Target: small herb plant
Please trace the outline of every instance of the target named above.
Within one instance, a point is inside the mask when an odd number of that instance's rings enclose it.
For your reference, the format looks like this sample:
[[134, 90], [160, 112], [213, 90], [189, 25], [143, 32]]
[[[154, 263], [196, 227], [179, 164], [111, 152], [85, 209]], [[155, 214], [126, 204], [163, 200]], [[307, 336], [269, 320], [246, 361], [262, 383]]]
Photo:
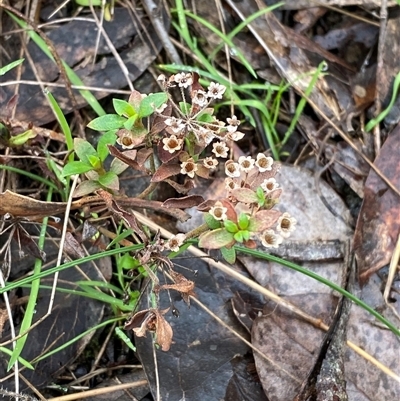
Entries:
[[[233, 142], [243, 139], [244, 133], [238, 130], [241, 121], [234, 115], [222, 122], [215, 116], [213, 102], [223, 99], [226, 86], [211, 81], [206, 89], [200, 84], [198, 73], [181, 73], [170, 76], [160, 75], [158, 79], [164, 91], [148, 95], [134, 91], [128, 101], [113, 99], [115, 114], [102, 115], [87, 124], [90, 129], [104, 132], [99, 141], [96, 149], [86, 141], [77, 137], [74, 141], [74, 151], [79, 160], [70, 162], [63, 168], [63, 175], [84, 174], [88, 178], [80, 183], [74, 195], [79, 196], [98, 191], [104, 199], [114, 198], [114, 209], [124, 222], [127, 232], [135, 231], [143, 241], [144, 248], [133, 255], [123, 256], [119, 259], [118, 268], [129, 271], [132, 266], [132, 277], [138, 272], [151, 280], [156, 301], [153, 309], [138, 312], [126, 323], [125, 328], [134, 330], [137, 335], [145, 335], [146, 330], [156, 330], [157, 341], [163, 350], [168, 350], [172, 340], [172, 331], [158, 306], [158, 296], [164, 290], [175, 290], [181, 293], [184, 300], [189, 303], [189, 296], [194, 294], [194, 282], [174, 270], [174, 266], [166, 252], [178, 252], [188, 238], [198, 238], [199, 246], [206, 249], [220, 249], [226, 261], [233, 263], [236, 258], [234, 244], [240, 244], [248, 248], [256, 248], [258, 239], [265, 247], [277, 247], [295, 228], [296, 220], [285, 213], [274, 209], [282, 192], [275, 178], [280, 166], [270, 157], [260, 152], [256, 157], [242, 156], [236, 161], [229, 159]], [[166, 241], [157, 236], [151, 241], [128, 212], [118, 206], [119, 174], [129, 167], [152, 176], [149, 187], [145, 193], [150, 194], [160, 182], [166, 182], [181, 194], [180, 198], [166, 200], [162, 206], [183, 209], [194, 206], [204, 214], [205, 224], [186, 234], [180, 233]], [[201, 196], [189, 194], [198, 178], [209, 179], [222, 161], [225, 174], [226, 197], [221, 199], [205, 199]], [[173, 283], [160, 285], [155, 271], [161, 267], [169, 276]], [[114, 158], [108, 172], [104, 165], [104, 161], [110, 153]], [[180, 91], [181, 101], [175, 102], [171, 94], [176, 88]], [[130, 284], [122, 284], [129, 290]]]

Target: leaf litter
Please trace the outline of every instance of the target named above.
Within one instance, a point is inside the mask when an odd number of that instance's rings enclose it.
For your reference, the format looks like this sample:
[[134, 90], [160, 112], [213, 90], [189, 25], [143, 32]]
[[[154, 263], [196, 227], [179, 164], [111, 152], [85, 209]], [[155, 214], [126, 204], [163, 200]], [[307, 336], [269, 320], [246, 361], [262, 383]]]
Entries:
[[[339, 120], [347, 133], [354, 134], [353, 127], [346, 120], [346, 112], [355, 117], [374, 100], [373, 81], [366, 82], [367, 96], [355, 97], [356, 86], [341, 85], [363, 66], [350, 64], [341, 53], [345, 48], [344, 42], [335, 41], [341, 34], [348, 35], [344, 41], [352, 37], [352, 28], [343, 27], [341, 31], [329, 30], [325, 37], [329, 42], [323, 42], [320, 35], [314, 35], [313, 39], [292, 31], [272, 14], [252, 24], [250, 31], [261, 39], [262, 50], [255, 45], [250, 49], [268, 53], [279, 74], [289, 79], [300, 94], [306, 90], [310, 79], [298, 79], [314, 71], [322, 58], [327, 60], [331, 74], [320, 78], [311, 96], [317, 106], [328, 115]], [[385, 278], [375, 273], [388, 263], [398, 236], [398, 195], [391, 191], [373, 171], [369, 172], [365, 165], [355, 153], [345, 155], [346, 147], [341, 140], [330, 140], [336, 133], [330, 129], [320, 129], [315, 123], [313, 131], [308, 133], [316, 151], [328, 161], [335, 157], [333, 166], [338, 176], [347, 182], [363, 200], [355, 237], [362, 287], [356, 290], [361, 298], [384, 313], [391, 321], [395, 319], [385, 306], [381, 289]], [[213, 400], [231, 393], [227, 389], [234, 387], [234, 363], [220, 361], [234, 361], [233, 349], [244, 355], [247, 349], [234, 342], [220, 354], [213, 352], [221, 346], [220, 341], [227, 337], [219, 329], [202, 332], [202, 328], [211, 326], [211, 320], [205, 319], [189, 328], [184, 326], [194, 322], [199, 311], [192, 304], [192, 310], [177, 322], [173, 320], [170, 327], [174, 327], [174, 342], [171, 342], [169, 324], [162, 314], [152, 316], [158, 324], [161, 349], [170, 349], [169, 354], [160, 354], [163, 399], [204, 399], [212, 393]], [[291, 247], [287, 247], [286, 257], [295, 260], [335, 282], [340, 283], [344, 252], [341, 245], [353, 235], [350, 214], [344, 204], [316, 173], [314, 176], [300, 169], [283, 166], [280, 183], [284, 190], [280, 201], [284, 211], [295, 204], [297, 208], [290, 213], [297, 218], [297, 229], [291, 237], [293, 247], [300, 248], [296, 255], [290, 255]], [[313, 366], [319, 346], [323, 341], [323, 334], [287, 311], [268, 302], [264, 307], [262, 315], [255, 318], [252, 330], [252, 341], [276, 362], [270, 367], [254, 353], [260, 380], [269, 399], [285, 400], [293, 398]], [[336, 295], [325, 286], [271, 262], [261, 264], [241, 258], [254, 278], [261, 283], [325, 322], [331, 323], [338, 300]], [[348, 397], [353, 400], [376, 399], [395, 399], [399, 393], [394, 380], [349, 349], [344, 350], [343, 368], [339, 349], [328, 364], [338, 363], [339, 373], [346, 372]], [[348, 324], [348, 337], [399, 375], [396, 342], [392, 334], [377, 326], [372, 317], [364, 311], [353, 305]], [[39, 217], [61, 213], [66, 205], [61, 203], [46, 205], [27, 197], [7, 191], [1, 195], [3, 212], [11, 210], [19, 217]], [[397, 128], [391, 133], [381, 149], [376, 148], [376, 164], [389, 180], [400, 189], [395, 181], [398, 164]], [[196, 293], [208, 301], [213, 310], [219, 310], [229, 314], [225, 303], [232, 298], [235, 282], [225, 286], [226, 277], [215, 274], [216, 289], [206, 287], [203, 295], [202, 283], [196, 281]], [[138, 348], [154, 393], [160, 390], [155, 388], [154, 366], [148, 357], [151, 353], [152, 343], [147, 336], [147, 345], [140, 349], [142, 339], [138, 339]], [[390, 94], [395, 66], [388, 66], [378, 95], [382, 102]], [[256, 2], [245, 1], [231, 6], [241, 19], [257, 9]], [[192, 389], [192, 370], [183, 368], [195, 365], [197, 374], [203, 368], [205, 381], [201, 388]], [[388, 48], [395, 48], [395, 18], [388, 22]], [[176, 369], [182, 382], [169, 381], [173, 375], [170, 361], [172, 353], [176, 353]], [[326, 13], [326, 9], [310, 19], [300, 32], [311, 29]], [[360, 26], [370, 38], [365, 44], [371, 48], [375, 45], [373, 29], [364, 24]], [[198, 203], [200, 198], [189, 198], [171, 203], [175, 208], [189, 206], [191, 201]], [[344, 333], [330, 337], [340, 348], [344, 343]], [[222, 184], [215, 179], [212, 188], [212, 199], [220, 191]], [[364, 135], [365, 142], [356, 146], [361, 150], [371, 151], [366, 146], [370, 138]], [[198, 347], [199, 351], [198, 359], [190, 360], [189, 352]], [[125, 213], [118, 203], [110, 207], [114, 213]], [[315, 242], [323, 244], [317, 251], [310, 251], [310, 244]], [[167, 169], [158, 180], [163, 181], [171, 174]], [[298, 9], [301, 3], [291, 4], [287, 1], [286, 7]], [[389, 126], [397, 123], [391, 115], [386, 121]], [[327, 53], [326, 49], [337, 49], [339, 56]], [[383, 210], [375, 213], [376, 220], [370, 219], [371, 210]], [[161, 210], [162, 204], [153, 204], [157, 210]], [[364, 2], [364, 6], [371, 7], [373, 2]], [[213, 301], [217, 293], [221, 295], [221, 299]], [[301, 252], [302, 242], [308, 251]], [[133, 155], [132, 163], [139, 167]], [[228, 324], [235, 326], [235, 322], [231, 319]], [[250, 196], [242, 191], [239, 196]], [[174, 284], [163, 284], [165, 289]], [[299, 125], [306, 127], [300, 118]], [[96, 202], [105, 201], [97, 197]], [[313, 111], [318, 115], [318, 108]]]

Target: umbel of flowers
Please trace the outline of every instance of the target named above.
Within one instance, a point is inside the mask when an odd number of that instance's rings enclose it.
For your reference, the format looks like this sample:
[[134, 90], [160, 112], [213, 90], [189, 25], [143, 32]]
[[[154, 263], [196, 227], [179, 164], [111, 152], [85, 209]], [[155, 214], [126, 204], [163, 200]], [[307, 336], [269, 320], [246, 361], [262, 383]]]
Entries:
[[[158, 79], [169, 99], [155, 110], [155, 116], [151, 128], [146, 137], [146, 141], [156, 145], [157, 156], [162, 163], [153, 177], [153, 181], [162, 181], [174, 175], [181, 174], [192, 180], [197, 176], [208, 178], [211, 171], [216, 169], [220, 162], [224, 161], [225, 181], [227, 195], [225, 199], [207, 200], [197, 207], [204, 212], [209, 229], [199, 237], [199, 246], [208, 249], [222, 249], [225, 260], [234, 261], [233, 245], [239, 243], [250, 248], [255, 248], [257, 238], [266, 248], [277, 247], [295, 228], [296, 220], [288, 214], [274, 209], [282, 192], [276, 179], [279, 166], [272, 158], [262, 153], [257, 154], [255, 158], [248, 156], [242, 156], [236, 161], [229, 159], [232, 142], [243, 138], [244, 134], [238, 130], [240, 122], [235, 115], [221, 122], [214, 115], [213, 102], [222, 98], [226, 90], [225, 86], [212, 81], [206, 90], [201, 86], [198, 74], [182, 72], [168, 77], [160, 75]], [[130, 141], [126, 139], [127, 133], [125, 129], [119, 136], [117, 142], [124, 148], [131, 148], [125, 144], [131, 143], [138, 147], [137, 137]], [[178, 103], [174, 102], [170, 93], [171, 89], [176, 87], [180, 90], [182, 101]], [[135, 94], [130, 101], [134, 103], [144, 96]], [[183, 234], [179, 234], [179, 241], [182, 242]]]
[[[237, 160], [230, 160], [232, 142], [243, 138], [244, 134], [238, 130], [240, 122], [235, 115], [221, 122], [214, 115], [213, 101], [221, 99], [226, 89], [223, 85], [211, 82], [206, 90], [200, 84], [198, 74], [180, 73], [167, 78], [162, 74], [158, 79], [164, 89], [165, 101], [158, 93], [147, 97], [135, 91], [129, 100], [134, 110], [139, 110], [138, 115], [150, 115], [146, 107], [152, 105], [154, 115], [147, 128], [135, 115], [130, 116], [131, 124], [117, 132], [117, 143], [127, 150], [124, 157], [114, 149], [114, 154], [135, 168], [143, 168], [145, 159], [153, 155], [161, 162], [158, 168], [151, 171], [153, 184], [162, 181], [168, 182], [182, 194], [187, 194], [194, 185], [196, 177], [209, 178], [210, 173], [223, 161], [224, 165], [226, 196], [221, 199], [204, 199], [199, 196], [190, 196], [165, 201], [163, 207], [185, 207], [195, 198], [197, 209], [204, 213], [206, 224], [186, 234], [179, 233], [167, 241], [157, 238], [147, 244], [145, 248], [137, 253], [136, 257], [142, 266], [158, 266], [168, 273], [172, 283], [159, 285], [158, 279], [151, 269], [147, 269], [156, 295], [157, 307], [138, 312], [126, 322], [125, 328], [133, 330], [137, 336], [144, 336], [148, 330], [156, 333], [156, 341], [165, 352], [170, 348], [172, 341], [172, 328], [164, 317], [166, 311], [158, 308], [158, 297], [162, 290], [174, 290], [180, 292], [184, 300], [189, 304], [190, 296], [194, 296], [194, 282], [174, 271], [173, 264], [163, 251], [177, 252], [188, 238], [198, 237], [200, 247], [208, 249], [220, 249], [225, 260], [233, 264], [236, 257], [234, 245], [238, 244], [250, 248], [256, 248], [258, 239], [266, 248], [277, 247], [295, 230], [296, 220], [287, 213], [282, 213], [274, 208], [283, 192], [275, 178], [280, 166], [271, 157], [259, 152], [256, 157], [242, 156]], [[170, 93], [171, 89], [178, 87], [183, 101], [175, 104]], [[186, 179], [184, 184], [170, 181], [170, 177], [180, 175]]]

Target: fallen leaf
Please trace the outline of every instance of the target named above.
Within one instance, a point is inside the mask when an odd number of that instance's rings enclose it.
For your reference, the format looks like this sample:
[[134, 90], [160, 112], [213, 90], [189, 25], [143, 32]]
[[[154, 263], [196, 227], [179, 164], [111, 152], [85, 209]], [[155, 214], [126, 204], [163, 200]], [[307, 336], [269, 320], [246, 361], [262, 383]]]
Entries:
[[[365, 184], [363, 202], [358, 219], [354, 237], [354, 247], [358, 264], [360, 284], [365, 284], [372, 274], [389, 263], [400, 231], [400, 201], [399, 196], [389, 189], [379, 176], [371, 169]], [[376, 166], [392, 183], [400, 191], [400, 164], [399, 159], [400, 125], [398, 125], [389, 136], [383, 145], [375, 161]]]

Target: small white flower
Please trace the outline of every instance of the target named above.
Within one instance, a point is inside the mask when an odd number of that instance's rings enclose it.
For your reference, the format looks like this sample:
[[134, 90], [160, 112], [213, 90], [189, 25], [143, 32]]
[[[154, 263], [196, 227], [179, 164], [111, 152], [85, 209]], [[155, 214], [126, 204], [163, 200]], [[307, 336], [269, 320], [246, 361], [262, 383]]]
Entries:
[[268, 229], [259, 235], [259, 237], [263, 245], [268, 248], [278, 248], [279, 246], [283, 241], [283, 237], [280, 235], [275, 233], [273, 229]]
[[182, 162], [181, 164], [181, 168], [180, 173], [183, 174], [187, 174], [190, 178], [194, 178], [195, 172], [197, 171], [198, 167], [196, 163], [194, 162], [193, 158], [189, 158], [186, 162]]
[[270, 157], [265, 156], [263, 153], [258, 153], [257, 157], [256, 162], [255, 164], [260, 172], [270, 171], [272, 168], [273, 163], [273, 159]]
[[174, 252], [178, 252], [180, 247], [184, 242], [186, 238], [186, 235], [181, 233], [178, 234], [170, 238], [166, 244], [166, 249], [168, 249]]
[[167, 107], [167, 103], [162, 104], [158, 109], [157, 107], [155, 110], [156, 113], [161, 114]]
[[276, 181], [275, 178], [267, 178], [269, 179], [265, 179], [261, 185], [262, 188], [266, 194], [270, 193], [271, 192], [279, 187], [279, 185]]
[[222, 99], [222, 95], [223, 95], [226, 89], [226, 87], [225, 86], [218, 83], [211, 82], [208, 88], [207, 96], [210, 98], [215, 99]]
[[225, 185], [225, 189], [229, 191], [230, 191], [234, 189], [240, 188], [239, 182], [238, 184], [233, 178], [229, 177], [226, 177], [224, 181]]
[[235, 132], [240, 124], [240, 122], [237, 118], [236, 115], [233, 115], [232, 118], [227, 118], [227, 122], [228, 124], [227, 128], [228, 132], [233, 133]]
[[227, 210], [229, 210], [225, 207], [223, 205], [221, 202], [217, 201], [214, 206], [210, 208], [209, 213], [217, 220], [226, 220], [227, 218]]
[[181, 119], [178, 119], [174, 117], [170, 117], [165, 120], [165, 124], [170, 127], [174, 133], [180, 133], [185, 128], [185, 124], [183, 123]]
[[236, 132], [228, 132], [226, 136], [226, 139], [230, 140], [237, 141], [241, 140], [245, 135], [244, 133], [239, 131], [234, 131]]
[[209, 145], [215, 137], [214, 132], [204, 127], [200, 127], [200, 128], [197, 132], [197, 136], [199, 141], [204, 143], [205, 145]]
[[215, 159], [211, 157], [206, 157], [203, 161], [203, 165], [207, 168], [211, 170], [214, 170], [218, 164], [218, 161]]
[[158, 81], [164, 84], [167, 82], [167, 79], [165, 75], [164, 74], [160, 74], [157, 78], [157, 82]]
[[241, 173], [239, 164], [231, 161], [228, 161], [225, 165], [225, 174], [229, 177], [235, 178], [236, 177], [240, 177]]
[[172, 154], [173, 153], [176, 151], [181, 149], [183, 144], [183, 139], [178, 138], [174, 135], [171, 135], [171, 136], [167, 138], [163, 138], [162, 142], [164, 143], [163, 149], [167, 151]]
[[131, 132], [127, 130], [120, 130], [118, 134], [118, 137], [116, 141], [123, 149], [132, 149], [135, 145], [134, 141], [133, 140]]
[[254, 166], [255, 162], [255, 160], [250, 156], [244, 157], [246, 156], [240, 156], [238, 160], [239, 165], [241, 170], [245, 172], [248, 172], [252, 170]]
[[186, 73], [182, 72], [180, 73], [179, 73], [174, 76], [174, 81], [179, 84], [177, 85], [180, 87], [186, 88], [191, 85], [193, 84], [193, 80], [192, 75], [191, 73]]
[[209, 100], [208, 100], [206, 92], [202, 90], [197, 90], [196, 92], [195, 90], [192, 96], [192, 103], [195, 104], [196, 104], [202, 108], [206, 106], [208, 104]]
[[297, 222], [297, 220], [289, 215], [289, 213], [285, 212], [285, 214], [284, 212], [280, 218], [279, 218], [277, 226], [277, 230], [281, 236], [286, 238], [290, 236], [291, 232], [295, 231], [295, 226]]
[[224, 143], [222, 142], [217, 142], [213, 143], [213, 148], [212, 153], [214, 153], [216, 157], [218, 157], [227, 158], [228, 156], [229, 147]]

